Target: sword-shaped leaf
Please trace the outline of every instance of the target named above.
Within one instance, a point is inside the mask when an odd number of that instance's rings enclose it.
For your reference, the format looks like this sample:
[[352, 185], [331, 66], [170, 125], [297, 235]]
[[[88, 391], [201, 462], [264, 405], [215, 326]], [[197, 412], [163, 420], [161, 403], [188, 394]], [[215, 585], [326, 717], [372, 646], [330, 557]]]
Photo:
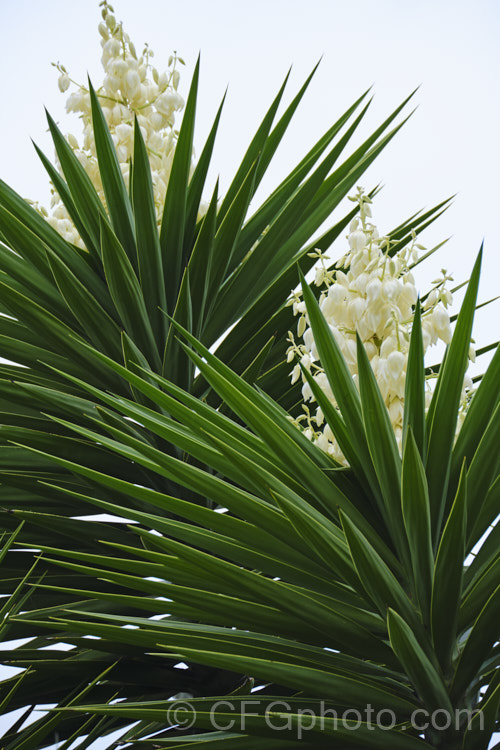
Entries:
[[134, 219], [129, 196], [125, 185], [112, 138], [98, 98], [89, 79], [89, 90], [92, 114], [92, 123], [99, 169], [108, 211], [113, 229], [134, 268], [137, 268], [137, 249], [135, 239]]

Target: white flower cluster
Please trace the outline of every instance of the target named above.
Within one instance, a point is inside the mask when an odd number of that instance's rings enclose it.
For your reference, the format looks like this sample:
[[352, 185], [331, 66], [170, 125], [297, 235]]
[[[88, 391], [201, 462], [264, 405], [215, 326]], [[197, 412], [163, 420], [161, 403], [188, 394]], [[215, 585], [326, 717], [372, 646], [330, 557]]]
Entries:
[[[184, 108], [184, 100], [177, 91], [180, 77], [177, 65], [185, 62], [175, 54], [169, 58], [167, 71], [159, 73], [150, 63], [155, 53], [146, 45], [140, 57], [129, 37], [115, 17], [113, 9], [105, 0], [101, 3], [103, 20], [98, 25], [102, 49], [102, 63], [105, 75], [102, 85], [96, 91], [115, 146], [122, 173], [126, 182], [129, 176], [130, 160], [133, 155], [134, 131], [134, 117], [136, 116], [146, 145], [151, 167], [155, 202], [158, 218], [160, 218], [165, 198], [177, 136], [174, 126], [176, 113]], [[83, 135], [80, 143], [73, 134], [68, 134], [67, 139], [104, 202], [104, 197], [98, 166], [92, 125], [90, 96], [87, 88], [72, 81], [65, 67], [57, 62], [56, 67], [60, 73], [58, 81], [59, 89], [64, 93], [73, 83], [78, 89], [69, 95], [66, 105], [67, 112], [77, 112], [83, 124]], [[54, 189], [51, 204], [52, 214], [42, 211], [50, 223], [70, 242], [82, 244], [59, 196]]]
[[[418, 291], [411, 269], [417, 260], [420, 247], [415, 242], [390, 257], [391, 241], [388, 237], [381, 237], [371, 221], [371, 200], [359, 187], [357, 195], [352, 200], [359, 202], [359, 217], [351, 222], [348, 238], [349, 252], [329, 270], [324, 262], [328, 258], [318, 251], [311, 255], [319, 259], [316, 268], [315, 285], [323, 287], [319, 300], [320, 307], [341, 350], [355, 382], [357, 378], [356, 331], [362, 340], [388, 411], [401, 450], [405, 381], [410, 337]], [[302, 374], [300, 365], [310, 373], [331, 402], [336, 403], [320, 361], [301, 292], [293, 292], [288, 304], [293, 306], [294, 315], [299, 315], [297, 336], [303, 343], [297, 342], [293, 334], [289, 332], [288, 362], [296, 361], [291, 377], [293, 384], [302, 377], [303, 413], [297, 420], [309, 438], [338, 461], [345, 464], [345, 459], [319, 406], [312, 412], [306, 403], [315, 401], [310, 387]], [[451, 279], [444, 270], [422, 302], [422, 327], [424, 351], [441, 340], [447, 345], [451, 338], [450, 318], [447, 310], [452, 302], [452, 295], [445, 285]], [[464, 408], [473, 386], [469, 378], [464, 385]], [[426, 400], [428, 405], [432, 396], [431, 386], [427, 381]], [[470, 358], [475, 357], [471, 347]]]

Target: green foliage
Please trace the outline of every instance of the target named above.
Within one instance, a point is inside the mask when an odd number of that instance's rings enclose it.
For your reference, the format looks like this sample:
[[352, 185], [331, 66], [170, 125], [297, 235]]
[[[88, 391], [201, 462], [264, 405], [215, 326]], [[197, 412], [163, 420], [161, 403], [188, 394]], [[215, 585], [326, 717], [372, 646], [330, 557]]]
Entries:
[[[182, 124], [160, 229], [156, 224], [147, 155], [140, 131], [136, 129], [131, 185], [125, 188], [97, 97], [91, 95], [97, 152], [106, 199], [105, 207], [53, 121], [48, 120], [65, 180], [41, 156], [87, 248], [71, 246], [11, 189], [0, 183], [1, 294], [0, 341], [7, 364], [0, 365], [1, 518], [9, 538], [0, 552], [4, 664], [23, 670], [0, 683], [0, 711], [20, 710], [3, 736], [2, 747], [12, 750], [58, 746], [81, 748], [121, 730], [119, 744], [140, 748], [196, 746], [274, 750], [342, 745], [363, 748], [486, 747], [497, 726], [500, 695], [498, 680], [499, 533], [496, 526], [470, 566], [467, 556], [499, 514], [498, 443], [498, 351], [483, 377], [456, 442], [455, 423], [479, 281], [480, 257], [476, 263], [427, 417], [423, 401], [424, 363], [418, 310], [410, 347], [402, 459], [363, 346], [358, 345], [359, 393], [304, 275], [312, 266], [311, 247], [326, 249], [351, 221], [352, 212], [312, 238], [396, 131], [401, 106], [342, 163], [338, 161], [365, 114], [363, 95], [318, 142], [263, 204], [248, 217], [250, 203], [310, 79], [274, 126], [284, 85], [260, 126], [221, 201], [216, 188], [205, 216], [197, 221], [220, 112], [189, 180], [198, 80], [197, 67]], [[334, 408], [308, 379], [351, 468], [341, 467], [309, 441], [292, 422], [301, 386], [289, 386], [284, 342], [294, 320], [286, 298], [300, 280], [321, 359], [339, 408]], [[320, 719], [322, 710], [366, 710], [367, 705], [395, 714], [392, 729]], [[414, 710], [480, 711], [449, 729], [420, 732], [410, 723]], [[445, 203], [398, 226], [391, 236], [403, 244], [439, 215]], [[184, 718], [194, 722], [187, 731], [168, 715], [180, 693], [191, 696]], [[41, 717], [33, 711], [42, 702], [56, 707]], [[242, 726], [245, 701], [256, 701]], [[304, 731], [303, 711], [316, 714]]]

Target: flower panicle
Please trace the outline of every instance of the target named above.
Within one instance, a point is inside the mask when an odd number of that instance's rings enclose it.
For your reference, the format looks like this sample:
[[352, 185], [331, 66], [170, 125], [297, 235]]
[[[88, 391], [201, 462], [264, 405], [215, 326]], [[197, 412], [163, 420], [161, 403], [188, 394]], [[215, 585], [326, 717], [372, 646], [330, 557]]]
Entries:
[[[342, 352], [353, 378], [357, 382], [356, 334], [364, 345], [388, 412], [400, 450], [402, 445], [405, 382], [411, 331], [418, 294], [412, 269], [424, 247], [418, 243], [414, 231], [409, 245], [392, 253], [393, 241], [387, 236], [381, 236], [372, 220], [372, 200], [358, 187], [357, 194], [349, 198], [359, 205], [359, 214], [351, 221], [347, 237], [348, 249], [345, 255], [332, 266], [326, 263], [327, 257], [318, 251], [309, 254], [318, 259], [313, 283], [321, 289], [319, 300], [320, 308]], [[302, 374], [301, 366], [308, 370], [332, 404], [337, 405], [321, 364], [301, 292], [293, 291], [288, 303], [298, 318], [297, 341], [291, 332], [288, 337], [287, 362], [295, 363], [291, 375], [292, 384], [302, 379], [302, 395], [308, 416], [311, 410], [305, 405], [315, 401], [310, 385]], [[421, 318], [424, 352], [441, 341], [448, 345], [451, 339], [451, 328], [448, 310], [454, 300], [447, 285], [453, 278], [443, 268], [442, 276], [434, 281], [432, 289], [423, 299]], [[306, 433], [320, 447], [341, 463], [347, 463], [329, 426], [325, 425], [322, 410], [318, 409], [316, 415], [308, 417]], [[472, 382], [466, 381], [462, 397], [461, 412], [465, 412], [473, 391]], [[426, 402], [428, 406], [432, 397], [431, 375], [426, 382]], [[475, 356], [471, 347], [470, 358]]]
[[[175, 128], [176, 115], [183, 109], [185, 103], [178, 90], [180, 78], [179, 66], [186, 64], [175, 52], [169, 57], [167, 70], [160, 72], [153, 64], [154, 52], [146, 43], [140, 55], [121, 23], [117, 21], [113, 7], [105, 0], [101, 4], [101, 20], [98, 27], [102, 52], [101, 61], [104, 73], [103, 82], [96, 90], [116, 151], [119, 163], [125, 182], [129, 179], [130, 163], [134, 147], [134, 123], [136, 119], [147, 148], [152, 173], [153, 191], [158, 220], [160, 219], [164, 203], [178, 134]], [[65, 137], [90, 178], [101, 199], [105, 203], [97, 158], [92, 122], [90, 94], [88, 88], [73, 80], [63, 64], [53, 63], [59, 74], [58, 87], [63, 94], [71, 88], [66, 104], [67, 113], [77, 113], [84, 127], [80, 141], [71, 133]], [[55, 229], [70, 242], [82, 246], [82, 242], [57, 192], [53, 187], [50, 210], [46, 217]]]

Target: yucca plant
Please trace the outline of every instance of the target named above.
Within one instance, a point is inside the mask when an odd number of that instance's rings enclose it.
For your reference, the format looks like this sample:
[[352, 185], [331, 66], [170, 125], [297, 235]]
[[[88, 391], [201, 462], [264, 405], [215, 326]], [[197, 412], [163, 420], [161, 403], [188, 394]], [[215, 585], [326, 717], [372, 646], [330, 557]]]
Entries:
[[[1, 355], [12, 362], [0, 365], [1, 431], [1, 521], [9, 536], [0, 555], [3, 631], [3, 663], [24, 670], [0, 683], [1, 714], [20, 708], [1, 741], [4, 748], [87, 747], [97, 738], [112, 747], [111, 732], [122, 730], [118, 744], [165, 747], [210, 742], [210, 747], [316, 747], [336, 741], [341, 746], [487, 747], [498, 718], [498, 532], [494, 529], [471, 564], [468, 555], [498, 516], [498, 352], [483, 377], [455, 443], [456, 424], [479, 278], [478, 260], [427, 413], [419, 306], [415, 313], [406, 386], [402, 459], [363, 346], [358, 346], [359, 393], [316, 300], [319, 290], [303, 281], [319, 252], [328, 249], [357, 213], [357, 207], [324, 230], [326, 220], [403, 123], [394, 125], [407, 100], [341, 164], [340, 158], [367, 112], [366, 93], [347, 110], [253, 214], [249, 206], [311, 78], [275, 123], [284, 85], [267, 113], [223, 198], [216, 189], [201, 220], [200, 208], [221, 110], [193, 172], [191, 163], [198, 78], [197, 65], [178, 138], [160, 226], [157, 222], [147, 147], [137, 126], [129, 184], [125, 183], [97, 93], [90, 87], [95, 142], [105, 203], [53, 120], [48, 120], [63, 176], [39, 153], [83, 243], [70, 244], [28, 203], [0, 182]], [[347, 461], [343, 467], [321, 452], [294, 423], [302, 400], [300, 384], [290, 385], [285, 339], [295, 320], [286, 300], [300, 281], [322, 363], [339, 409], [332, 404], [304, 372]], [[447, 201], [402, 223], [391, 234], [393, 255], [439, 215]], [[344, 711], [366, 711], [385, 712], [392, 729], [370, 716], [343, 716]], [[34, 711], [39, 705], [55, 707], [39, 719]], [[189, 699], [183, 709], [172, 697]]]
[[[58, 652], [54, 668], [64, 674], [72, 663], [116, 661], [88, 690], [100, 696], [90, 704], [87, 693], [75, 696], [72, 711], [55, 711], [50, 720], [75, 729], [116, 727], [118, 721], [138, 722], [120, 741], [147, 747], [172, 747], [209, 742], [215, 747], [319, 747], [333, 743], [357, 747], [487, 747], [497, 722], [500, 697], [498, 682], [498, 536], [495, 528], [470, 565], [465, 561], [498, 514], [498, 351], [483, 378], [455, 444], [455, 425], [472, 324], [481, 259], [477, 260], [429, 412], [424, 416], [424, 371], [418, 309], [412, 336], [406, 394], [404, 451], [400, 458], [386, 410], [362, 345], [358, 347], [359, 394], [307, 283], [302, 287], [322, 361], [339, 405], [340, 413], [316, 390], [326, 416], [352, 467], [339, 469], [294, 426], [278, 403], [236, 374], [189, 333], [178, 327], [192, 362], [232, 412], [234, 419], [158, 375], [129, 369], [98, 353], [92, 354], [143, 395], [154, 408], [100, 390], [69, 375], [69, 382], [87, 391], [90, 399], [83, 407], [79, 398], [67, 396], [75, 411], [82, 409], [82, 420], [70, 422], [53, 415], [54, 425], [76, 433], [87, 451], [105, 450], [189, 491], [187, 499], [127, 481], [111, 471], [100, 471], [89, 457], [70, 460], [54, 444], [47, 451], [24, 430], [24, 448], [88, 482], [85, 494], [69, 477], [42, 483], [57, 496], [132, 521], [121, 541], [104, 537], [99, 553], [38, 543], [50, 572], [35, 590], [60, 597], [59, 605], [14, 616], [11, 627], [31, 636], [45, 630], [74, 649]], [[133, 700], [136, 659], [170, 679], [179, 660], [189, 665], [179, 682], [190, 701]], [[41, 636], [12, 654], [10, 663], [46, 669], [49, 637]], [[209, 696], [206, 684], [187, 687], [194, 664], [217, 668], [227, 683]], [[153, 436], [178, 447], [185, 459], [156, 448]], [[129, 678], [131, 697], [112, 705], [102, 703], [122, 694]], [[68, 533], [73, 522], [59, 518], [60, 531]], [[57, 394], [46, 399], [49, 412]], [[54, 584], [49, 577], [62, 570]]]

